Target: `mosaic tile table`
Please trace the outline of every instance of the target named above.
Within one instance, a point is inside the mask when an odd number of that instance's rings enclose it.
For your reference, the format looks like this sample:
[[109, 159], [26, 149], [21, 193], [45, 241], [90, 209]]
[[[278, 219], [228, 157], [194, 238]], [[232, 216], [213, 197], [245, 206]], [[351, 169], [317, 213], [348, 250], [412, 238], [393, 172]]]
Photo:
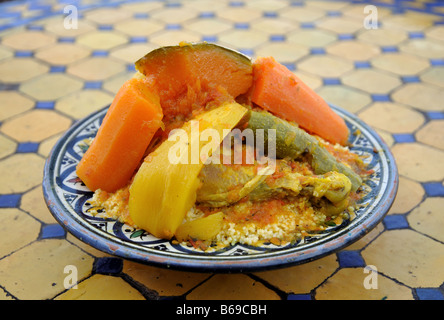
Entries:
[[[171, 1], [43, 1], [9, 1], [0, 4], [0, 170], [0, 299], [269, 299], [273, 300], [316, 299], [399, 299], [403, 300], [444, 299], [444, 3], [437, 1], [321, 1], [260, 0], [252, 1], [207, 0]], [[390, 146], [398, 164], [400, 179], [398, 196], [388, 215], [371, 233], [344, 250], [306, 264], [278, 270], [243, 274], [215, 274], [175, 271], [143, 265], [107, 255], [83, 243], [64, 231], [50, 214], [43, 199], [41, 185], [44, 162], [55, 142], [75, 121], [109, 104], [120, 85], [133, 74], [135, 60], [158, 45], [177, 44], [180, 40], [216, 42], [235, 48], [251, 56], [271, 55], [295, 72], [328, 101], [356, 114], [376, 129]], [[64, 266], [72, 264], [78, 268], [78, 289], [64, 289]], [[377, 29], [364, 28], [364, 7], [369, 4], [375, 5], [378, 11]], [[64, 24], [67, 5], [74, 5], [79, 14], [78, 29], [65, 29]], [[365, 289], [366, 265], [377, 267], [378, 289]]]

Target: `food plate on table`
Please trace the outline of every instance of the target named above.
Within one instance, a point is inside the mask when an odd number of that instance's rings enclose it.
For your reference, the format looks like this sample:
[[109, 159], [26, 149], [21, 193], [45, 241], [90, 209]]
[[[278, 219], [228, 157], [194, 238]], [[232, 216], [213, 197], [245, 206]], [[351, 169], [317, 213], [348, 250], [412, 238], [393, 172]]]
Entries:
[[[375, 131], [354, 115], [336, 106], [328, 105], [338, 123], [342, 122], [347, 133], [346, 140], [337, 134], [336, 128], [329, 132], [306, 133], [301, 119], [301, 128], [295, 125], [287, 108], [269, 109], [266, 101], [279, 101], [253, 91], [262, 90], [267, 78], [276, 77], [263, 71], [265, 80], [255, 76], [250, 79], [257, 86], [246, 85], [242, 91], [235, 94], [236, 100], [225, 101], [226, 97], [231, 97], [230, 88], [222, 90], [225, 75], [220, 75], [216, 99], [218, 107], [208, 108], [208, 93], [203, 100], [190, 94], [190, 84], [185, 98], [193, 99], [192, 104], [181, 104], [181, 110], [171, 109], [171, 92], [177, 95], [180, 90], [168, 91], [168, 98], [144, 91], [137, 79], [121, 89], [112, 105], [90, 115], [74, 124], [55, 145], [46, 162], [43, 183], [43, 192], [49, 209], [59, 223], [69, 232], [87, 244], [112, 255], [150, 265], [175, 269], [204, 272], [241, 272], [276, 269], [304, 263], [320, 258], [344, 248], [364, 236], [382, 220], [392, 205], [397, 191], [398, 175], [395, 162], [388, 147]], [[174, 121], [174, 128], [186, 128], [189, 119], [200, 119], [201, 123], [222, 130], [217, 124], [234, 121], [229, 129], [240, 125], [255, 128], [254, 116], [261, 125], [280, 129], [277, 136], [278, 169], [268, 175], [274, 179], [260, 178], [262, 166], [257, 165], [254, 178], [241, 185], [229, 186], [226, 192], [207, 194], [215, 180], [206, 179], [213, 176], [209, 162], [185, 169], [190, 177], [182, 180], [182, 189], [171, 185], [168, 193], [176, 193], [177, 203], [160, 189], [165, 185], [162, 179], [172, 179], [167, 171], [177, 170], [170, 166], [155, 173], [153, 168], [162, 167], [162, 146], [174, 144], [165, 138], [153, 146], [157, 132], [165, 132]], [[144, 152], [134, 158], [139, 162], [130, 177], [118, 182], [100, 177], [100, 170], [95, 171], [94, 166], [98, 156], [87, 158], [97, 150], [97, 144], [102, 143], [99, 150], [109, 150], [103, 128], [119, 115], [119, 101], [124, 101], [125, 108], [143, 108], [147, 104], [148, 116], [154, 119], [155, 130], [150, 135], [144, 131], [143, 138], [150, 140], [139, 148]], [[250, 226], [250, 220], [278, 219], [286, 209], [297, 215], [301, 209], [289, 209], [302, 198], [308, 201], [308, 209], [321, 212], [309, 228], [297, 225], [291, 235], [263, 237], [256, 241], [228, 240], [221, 244], [220, 238], [229, 219], [233, 228], [238, 226], [231, 219], [242, 207], [256, 212], [239, 222], [239, 226]], [[365, 177], [356, 182], [349, 166], [336, 161], [331, 164], [323, 158], [324, 145], [335, 147], [361, 159], [365, 170]], [[290, 129], [292, 140], [307, 141], [298, 154], [290, 160], [287, 154], [279, 158], [282, 151], [279, 133]], [[176, 61], [180, 54], [198, 51], [197, 61], [209, 51], [226, 59], [226, 53], [215, 45], [181, 45], [173, 49]], [[145, 67], [147, 62], [154, 64], [160, 52], [147, 55], [136, 63], [142, 79], [157, 72], [152, 65]], [[177, 113], [167, 121], [168, 112], [179, 112], [182, 120], [183, 112], [190, 105], [193, 112], [199, 110], [197, 117], [191, 116], [177, 125]], [[97, 199], [104, 195], [120, 199], [111, 207], [106, 206]], [[306, 173], [295, 172], [301, 157], [309, 162]], [[113, 210], [125, 211], [127, 216], [117, 217], [106, 213]], [[214, 90], [203, 81], [198, 83], [199, 90]], [[289, 177], [296, 177], [297, 188], [287, 186]], [[284, 149], [291, 149], [293, 145], [286, 135]], [[245, 98], [237, 99], [243, 94], [253, 97], [254, 105]], [[246, 164], [241, 163], [241, 173], [250, 172]], [[125, 99], [129, 92], [131, 97], [141, 95], [144, 99]], [[190, 211], [201, 213], [198, 217], [190, 218]], [[336, 177], [340, 178], [333, 189], [331, 180]], [[170, 58], [172, 49], [160, 53]], [[309, 92], [307, 100], [314, 95], [310, 89], [301, 88]], [[278, 68], [278, 77], [288, 71]], [[285, 184], [275, 185], [282, 178], [287, 179]], [[175, 210], [165, 211], [165, 202]], [[269, 215], [278, 206], [276, 218]], [[292, 88], [294, 80], [291, 75], [290, 84], [285, 89]], [[262, 100], [267, 110], [259, 110]], [[209, 109], [197, 107], [197, 101]], [[118, 165], [114, 155], [111, 164]], [[228, 165], [225, 170], [240, 167]], [[242, 56], [241, 64], [249, 65]], [[199, 69], [191, 69], [200, 77]], [[160, 82], [157, 78], [153, 83], [158, 86]], [[135, 116], [132, 125], [140, 120]], [[220, 185], [225, 185], [227, 180], [221, 180]], [[324, 142], [323, 137], [334, 142]], [[270, 59], [273, 67], [278, 64]], [[92, 179], [84, 172], [91, 172]], [[338, 211], [332, 214], [330, 207]], [[268, 155], [272, 152], [269, 144]], [[118, 148], [127, 147], [125, 143]], [[85, 166], [93, 169], [83, 170]]]

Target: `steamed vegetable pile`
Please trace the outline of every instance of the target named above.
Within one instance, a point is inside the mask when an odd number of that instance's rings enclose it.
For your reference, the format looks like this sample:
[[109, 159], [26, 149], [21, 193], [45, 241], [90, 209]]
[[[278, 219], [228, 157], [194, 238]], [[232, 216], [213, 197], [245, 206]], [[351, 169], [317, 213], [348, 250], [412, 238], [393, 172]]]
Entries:
[[[345, 213], [349, 214], [359, 196], [362, 180], [367, 174], [363, 161], [346, 147], [349, 132], [344, 120], [335, 113], [324, 100], [290, 71], [271, 57], [259, 58], [253, 61], [241, 54], [217, 45], [204, 43], [192, 44], [182, 43], [177, 46], [162, 47], [149, 53], [136, 62], [137, 74], [123, 85], [115, 97], [94, 139], [77, 167], [77, 173], [87, 187], [94, 192], [102, 205], [111, 199], [117, 199], [122, 205], [118, 218], [159, 238], [209, 245], [215, 241], [224, 228], [250, 223], [263, 227], [276, 222], [281, 217], [304, 215], [310, 210], [320, 217], [311, 225], [296, 225], [293, 232], [278, 239], [279, 244], [294, 239], [307, 232], [319, 230]], [[259, 160], [254, 146], [243, 140], [241, 144], [243, 157], [241, 163], [207, 161], [213, 157], [231, 156], [221, 144], [235, 129], [252, 131], [256, 139], [259, 132], [263, 132], [264, 145], [273, 138], [275, 150], [264, 150], [265, 156], [275, 154], [272, 171]], [[220, 138], [201, 137], [209, 129]], [[252, 163], [245, 160], [247, 154], [254, 154]], [[268, 241], [276, 241], [274, 234]]]

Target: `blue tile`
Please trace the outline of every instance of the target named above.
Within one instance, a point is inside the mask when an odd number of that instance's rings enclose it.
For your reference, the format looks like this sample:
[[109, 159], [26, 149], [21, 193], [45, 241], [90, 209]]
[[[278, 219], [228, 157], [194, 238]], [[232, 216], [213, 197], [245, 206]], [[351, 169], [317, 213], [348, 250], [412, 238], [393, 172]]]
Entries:
[[410, 227], [405, 215], [401, 214], [391, 214], [387, 216], [383, 219], [383, 223], [388, 230], [399, 229], [405, 229]]
[[35, 108], [40, 109], [50, 109], [48, 110], [54, 109], [55, 104], [54, 101], [39, 101], [37, 102], [36, 103]]
[[268, 18], [276, 18], [278, 17], [278, 13], [277, 12], [267, 11], [269, 12], [264, 12], [263, 15], [263, 17]]
[[139, 36], [134, 36], [136, 37], [131, 37], [130, 40], [131, 43], [146, 43], [148, 42], [148, 38], [147, 37]]
[[416, 142], [415, 136], [414, 135], [409, 133], [404, 133], [406, 134], [393, 134], [393, 137], [396, 143], [412, 143]]
[[129, 64], [126, 66], [126, 70], [130, 72], [134, 72], [136, 71], [135, 66], [134, 64]]
[[444, 66], [444, 59], [430, 59], [430, 64], [433, 66]]
[[444, 196], [444, 187], [442, 183], [440, 182], [431, 182], [429, 183], [423, 183], [423, 186], [427, 196], [432, 197], [438, 196], [439, 197]]
[[273, 42], [282, 42], [286, 40], [286, 39], [285, 35], [281, 35], [277, 34], [275, 35], [271, 35], [269, 40]]
[[327, 16], [332, 17], [338, 17], [342, 16], [342, 12], [340, 11], [327, 11]]
[[91, 81], [93, 82], [85, 82], [84, 85], [84, 89], [101, 89], [102, 87], [102, 82], [98, 81], [93, 81], [95, 82]]
[[381, 46], [381, 51], [385, 53], [389, 53], [398, 52], [398, 48], [395, 46], [383, 46], [382, 48]]
[[358, 251], [346, 250], [337, 253], [337, 255], [339, 262], [340, 267], [344, 268], [351, 267], [361, 267], [365, 266], [365, 264], [364, 260], [361, 255]]
[[287, 299], [288, 300], [312, 300], [311, 295], [309, 294], [288, 294]]
[[123, 268], [123, 260], [119, 258], [113, 257], [104, 257], [102, 258], [98, 258], [95, 262], [93, 268], [93, 269], [96, 273], [103, 274], [117, 274], [121, 272]]
[[324, 78], [323, 80], [323, 84], [326, 85], [340, 85], [341, 83], [341, 82], [340, 78]]
[[22, 194], [8, 194], [4, 195], [0, 195], [0, 208], [10, 208], [17, 207], [20, 205], [21, 195]]
[[243, 1], [231, 1], [229, 4], [229, 6], [234, 7], [243, 7], [245, 5]]
[[415, 290], [419, 300], [444, 300], [444, 295], [443, 291], [437, 288], [418, 288]]
[[37, 31], [43, 31], [44, 29], [45, 28], [41, 25], [28, 25], [27, 28], [28, 30]]
[[51, 66], [50, 69], [50, 73], [62, 73], [66, 71], [66, 67], [64, 66]]
[[145, 19], [149, 18], [149, 14], [147, 13], [134, 13], [133, 17], [136, 19]]
[[58, 42], [65, 43], [73, 43], [75, 42], [75, 38], [73, 37], [60, 37], [59, 39], [58, 37]]
[[199, 17], [202, 18], [213, 18], [215, 17], [215, 13], [213, 12], [201, 12]]
[[39, 147], [39, 143], [30, 142], [26, 142], [24, 143], [20, 143], [17, 147], [16, 152], [19, 153], [32, 153], [37, 152]]
[[234, 28], [237, 29], [249, 29], [250, 27], [251, 26], [247, 23], [235, 23]]
[[43, 239], [60, 238], [64, 238], [66, 234], [65, 230], [61, 225], [57, 224], [49, 224], [43, 226], [41, 232], [40, 238]]
[[430, 120], [437, 120], [444, 119], [444, 113], [442, 112], [434, 111], [436, 112], [433, 111], [425, 113]]
[[31, 51], [16, 51], [15, 53], [15, 57], [31, 57], [33, 56], [33, 52]]
[[179, 2], [166, 2], [165, 5], [165, 7], [175, 8], [180, 7], [183, 5]]
[[325, 54], [326, 52], [324, 48], [318, 47], [320, 48], [311, 48], [310, 50], [310, 54], [314, 54], [312, 55], [317, 54], [315, 55], [320, 54]]
[[292, 1], [290, 5], [293, 6], [298, 7], [305, 6], [305, 2], [303, 1]]
[[208, 42], [212, 42], [213, 43], [218, 41], [218, 37], [216, 36], [210, 36], [206, 35], [208, 36], [203, 36], [202, 39], [202, 41]]
[[311, 22], [304, 22], [300, 24], [300, 27], [303, 29], [314, 29], [315, 27], [315, 23]]
[[114, 26], [113, 28], [113, 25], [99, 25], [98, 28], [98, 30], [105, 31], [109, 31], [113, 30]]
[[352, 34], [339, 34], [338, 37], [339, 40], [352, 40], [356, 37]]
[[378, 94], [374, 94], [372, 95], [371, 96], [373, 101], [383, 102], [387, 102], [391, 101], [391, 99], [389, 95]]
[[354, 66], [355, 64], [355, 68], [371, 68], [371, 64], [369, 62], [365, 61], [355, 61]]
[[252, 57], [254, 54], [254, 50], [246, 48], [242, 49], [238, 49], [238, 51], [250, 57]]
[[95, 57], [105, 57], [109, 55], [108, 51], [104, 50], [96, 50], [92, 52], [92, 56]]
[[182, 29], [182, 26], [179, 24], [167, 24], [165, 27], [166, 30], [178, 30]]
[[401, 78], [404, 83], [413, 83], [420, 82], [420, 80], [418, 76], [405, 76], [401, 77]]
[[425, 37], [424, 34], [425, 33], [419, 32], [409, 32], [409, 34], [408, 35], [410, 39], [421, 39]]
[[291, 71], [295, 71], [296, 69], [296, 65], [293, 63], [282, 63], [282, 65], [284, 65], [287, 69]]

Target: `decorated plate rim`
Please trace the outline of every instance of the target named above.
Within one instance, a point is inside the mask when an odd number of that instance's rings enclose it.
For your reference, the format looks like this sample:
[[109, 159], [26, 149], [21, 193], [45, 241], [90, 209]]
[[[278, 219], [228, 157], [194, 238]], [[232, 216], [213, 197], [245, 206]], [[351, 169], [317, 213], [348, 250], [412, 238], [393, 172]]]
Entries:
[[[376, 147], [379, 158], [378, 163], [385, 168], [374, 200], [369, 203], [365, 213], [355, 219], [347, 226], [311, 243], [306, 244], [301, 248], [297, 246], [292, 246], [276, 250], [261, 250], [257, 253], [245, 255], [219, 255], [194, 252], [184, 253], [156, 250], [144, 247], [139, 244], [121, 239], [114, 235], [97, 228], [83, 218], [74, 210], [67, 207], [57, 193], [57, 166], [68, 145], [86, 125], [96, 120], [109, 109], [109, 105], [74, 123], [56, 143], [46, 161], [44, 169], [44, 175], [42, 184], [44, 197], [47, 205], [54, 218], [70, 233], [79, 239], [95, 248], [112, 255], [150, 265], [181, 270], [204, 272], [238, 272], [266, 270], [280, 268], [304, 263], [321, 258], [342, 249], [360, 239], [378, 224], [388, 212], [395, 198], [398, 187], [398, 173], [395, 161], [389, 148], [379, 135], [368, 125], [351, 113], [336, 106], [329, 104], [349, 125], [354, 126]], [[245, 245], [237, 245], [241, 247], [249, 247]]]

